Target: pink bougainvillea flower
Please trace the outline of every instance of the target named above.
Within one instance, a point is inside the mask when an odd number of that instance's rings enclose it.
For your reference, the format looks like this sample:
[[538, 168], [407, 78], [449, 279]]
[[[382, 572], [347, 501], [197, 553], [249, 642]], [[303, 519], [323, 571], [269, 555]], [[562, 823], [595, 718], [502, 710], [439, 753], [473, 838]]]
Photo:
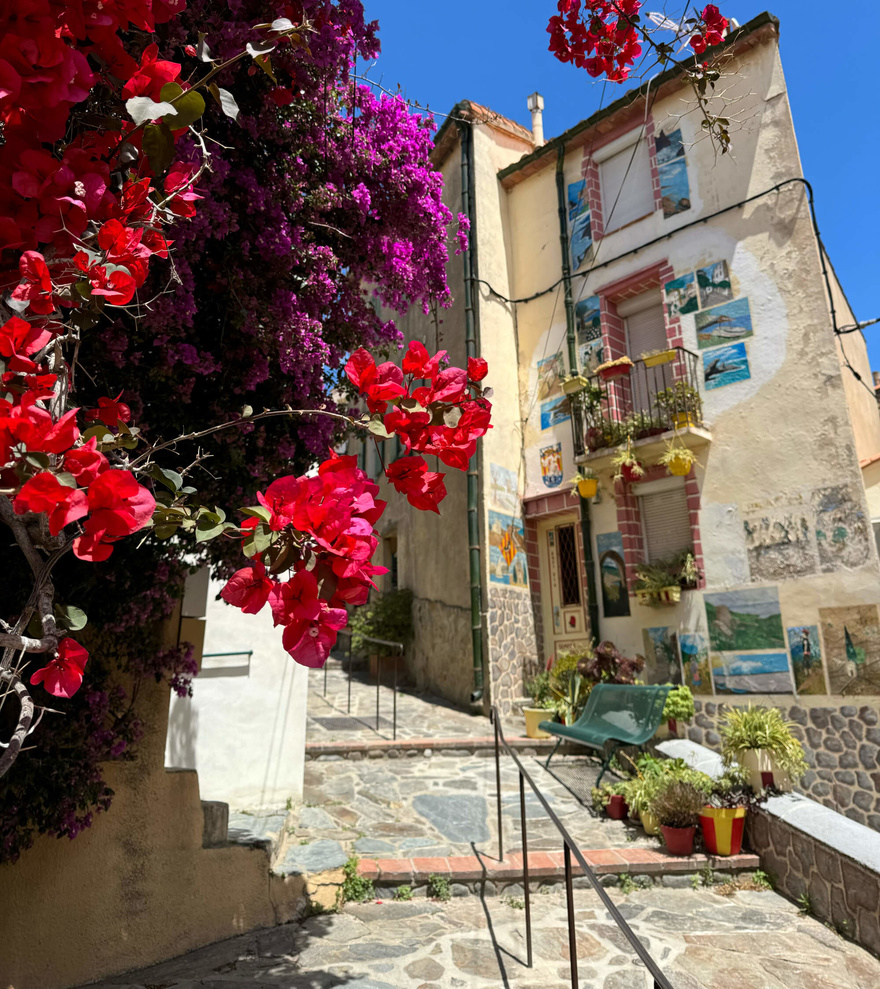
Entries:
[[13, 502], [15, 512], [20, 515], [30, 512], [47, 514], [50, 534], [57, 535], [69, 523], [85, 516], [88, 511], [87, 494], [79, 489], [62, 484], [55, 475], [47, 471], [42, 471], [31, 478], [24, 484]]
[[150, 521], [156, 505], [155, 499], [149, 490], [139, 484], [128, 470], [111, 469], [104, 472], [90, 485], [88, 492], [88, 508], [89, 516], [84, 525], [84, 535], [74, 540], [73, 551], [77, 558], [96, 561], [108, 558], [112, 551], [112, 542], [141, 529]]
[[30, 323], [14, 315], [0, 327], [0, 355], [6, 358], [10, 370], [25, 373], [35, 370], [36, 366], [28, 357], [43, 348], [53, 337], [53, 333], [42, 325]]
[[81, 685], [89, 653], [84, 647], [71, 638], [64, 638], [59, 643], [56, 656], [44, 667], [34, 672], [29, 680], [32, 685], [42, 683], [47, 692], [57, 697], [68, 698], [74, 695]]
[[116, 427], [119, 420], [127, 424], [131, 418], [131, 412], [130, 407], [120, 401], [122, 392], [114, 399], [104, 396], [98, 398], [98, 407], [86, 410], [85, 414], [86, 420], [100, 420], [108, 426]]
[[246, 614], [256, 614], [264, 607], [275, 584], [273, 580], [267, 576], [265, 567], [261, 561], [256, 560], [253, 566], [244, 568], [236, 572], [227, 582], [220, 593], [222, 598], [229, 603], [239, 608]]
[[444, 474], [428, 471], [426, 462], [420, 455], [401, 458], [389, 465], [385, 472], [386, 476], [398, 492], [406, 495], [407, 499], [412, 506], [421, 510], [433, 511], [439, 514], [438, 504], [446, 495]]
[[17, 301], [27, 301], [32, 312], [39, 314], [47, 314], [54, 311], [55, 305], [52, 298], [53, 292], [52, 279], [43, 255], [35, 251], [25, 251], [19, 261], [19, 268], [23, 281], [18, 284], [11, 294], [13, 299]]
[[96, 449], [98, 439], [93, 435], [86, 443], [70, 451], [65, 455], [63, 463], [64, 469], [74, 476], [80, 486], [87, 487], [95, 481], [99, 475], [110, 467], [106, 457]]
[[468, 363], [467, 376], [470, 381], [477, 382], [483, 380], [486, 376], [488, 372], [488, 364], [486, 360], [482, 358], [472, 358], [468, 357]]
[[321, 608], [318, 598], [318, 584], [315, 576], [311, 571], [300, 570], [290, 580], [278, 584], [272, 589], [269, 598], [275, 626], [288, 625], [294, 621], [310, 621], [318, 618]]
[[157, 44], [151, 44], [145, 48], [141, 57], [140, 67], [128, 80], [122, 90], [122, 99], [126, 100], [138, 96], [146, 96], [155, 101], [160, 101], [162, 87], [170, 82], [178, 80], [181, 69], [181, 64], [158, 59], [159, 50]]
[[312, 668], [322, 668], [329, 653], [336, 641], [338, 630], [344, 627], [347, 621], [347, 613], [344, 608], [332, 608], [324, 601], [320, 601], [320, 615], [315, 621], [295, 621], [286, 626], [282, 639], [284, 648], [298, 664]]

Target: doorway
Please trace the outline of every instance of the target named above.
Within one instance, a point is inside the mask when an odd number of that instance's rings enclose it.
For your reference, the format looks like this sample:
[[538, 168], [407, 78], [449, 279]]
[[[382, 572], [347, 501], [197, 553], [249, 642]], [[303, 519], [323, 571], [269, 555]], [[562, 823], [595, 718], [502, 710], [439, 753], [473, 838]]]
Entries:
[[542, 593], [541, 594], [545, 657], [556, 656], [575, 647], [588, 644], [590, 640], [586, 627], [586, 598], [584, 585], [579, 521], [576, 514], [556, 517], [538, 523], [538, 538]]

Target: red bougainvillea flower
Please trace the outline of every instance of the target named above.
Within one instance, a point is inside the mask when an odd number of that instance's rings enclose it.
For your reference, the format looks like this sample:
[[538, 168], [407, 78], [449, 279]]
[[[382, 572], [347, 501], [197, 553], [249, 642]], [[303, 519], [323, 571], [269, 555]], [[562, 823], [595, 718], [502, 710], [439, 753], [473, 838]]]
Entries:
[[309, 571], [302, 570], [298, 572], [288, 581], [278, 584], [272, 588], [269, 598], [275, 626], [287, 625], [295, 621], [311, 621], [318, 618], [321, 608], [318, 599], [318, 584], [315, 575]]
[[312, 668], [319, 668], [323, 666], [332, 647], [336, 642], [338, 630], [346, 626], [347, 614], [344, 608], [332, 608], [324, 601], [320, 601], [320, 616], [314, 621], [294, 621], [285, 628], [282, 639], [284, 648], [298, 664]]
[[10, 370], [25, 373], [35, 370], [36, 366], [29, 356], [44, 347], [52, 338], [52, 332], [44, 327], [13, 316], [0, 327], [0, 355], [6, 358], [6, 362]]
[[63, 463], [65, 471], [73, 475], [80, 486], [87, 487], [95, 481], [99, 475], [109, 468], [109, 464], [105, 456], [96, 449], [97, 438], [92, 436], [86, 443], [70, 451], [65, 455]]
[[169, 169], [164, 182], [164, 188], [167, 196], [171, 197], [167, 205], [174, 214], [183, 217], [193, 217], [196, 213], [196, 209], [193, 203], [203, 198], [195, 193], [191, 183], [193, 177], [199, 170], [199, 164], [191, 162], [176, 162]]
[[34, 672], [29, 680], [32, 685], [42, 683], [47, 692], [57, 697], [68, 698], [73, 696], [82, 684], [84, 669], [89, 657], [89, 652], [72, 638], [64, 638], [59, 643], [56, 656], [44, 667]]
[[126, 100], [138, 96], [146, 96], [155, 101], [159, 101], [162, 89], [167, 83], [178, 80], [181, 69], [181, 64], [157, 59], [159, 51], [157, 44], [151, 44], [143, 52], [139, 68], [126, 83], [122, 91], [122, 99]]
[[467, 376], [470, 381], [477, 382], [483, 380], [486, 376], [488, 372], [488, 364], [486, 360], [482, 358], [472, 358], [468, 357], [468, 363]]
[[98, 398], [98, 407], [86, 410], [85, 414], [86, 420], [100, 420], [108, 426], [115, 427], [119, 421], [126, 423], [130, 421], [131, 411], [129, 407], [121, 401], [122, 391], [114, 400], [104, 396]]
[[129, 471], [112, 469], [100, 475], [90, 486], [88, 492], [88, 506], [89, 516], [84, 525], [84, 534], [74, 541], [73, 552], [80, 559], [96, 561], [107, 559], [112, 553], [112, 542], [141, 529], [149, 522], [155, 509], [155, 500], [150, 491], [140, 485]]
[[39, 314], [47, 314], [54, 311], [55, 305], [51, 298], [53, 290], [51, 276], [43, 255], [35, 251], [25, 251], [19, 261], [19, 268], [23, 281], [12, 291], [12, 299], [19, 301], [27, 301], [32, 312]]
[[413, 374], [415, 378], [426, 379], [433, 378], [447, 358], [447, 351], [440, 351], [431, 359], [426, 348], [420, 341], [410, 341], [407, 353], [403, 356], [402, 367], [405, 374]]
[[265, 567], [261, 561], [256, 560], [253, 566], [244, 568], [236, 572], [228, 581], [220, 593], [222, 598], [229, 603], [238, 607], [246, 614], [256, 614], [264, 607], [275, 584], [267, 575]]
[[104, 297], [109, 305], [121, 306], [130, 303], [138, 287], [138, 282], [130, 272], [122, 267], [109, 271], [104, 265], [94, 265], [89, 272], [89, 279], [92, 295]]
[[28, 512], [47, 514], [50, 534], [55, 536], [69, 523], [85, 516], [88, 511], [88, 502], [86, 493], [79, 489], [62, 484], [55, 475], [44, 470], [28, 480], [15, 498], [13, 503], [16, 514], [22, 515]]
[[439, 512], [437, 506], [446, 496], [445, 482], [443, 473], [427, 471], [427, 462], [420, 456], [412, 456], [399, 459], [386, 468], [385, 475], [399, 493], [405, 494], [410, 504], [421, 510]]

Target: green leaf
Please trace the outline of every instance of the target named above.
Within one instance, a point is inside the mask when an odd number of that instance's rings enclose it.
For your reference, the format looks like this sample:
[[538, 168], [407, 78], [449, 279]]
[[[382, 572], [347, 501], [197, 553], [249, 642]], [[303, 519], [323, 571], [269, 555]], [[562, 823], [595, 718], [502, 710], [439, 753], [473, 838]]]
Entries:
[[204, 62], [209, 62], [213, 61], [213, 57], [205, 40], [206, 36], [205, 32], [199, 32], [197, 50], [197, 57]]
[[108, 443], [115, 443], [115, 438], [108, 430], [105, 424], [100, 423], [91, 427], [82, 434], [82, 437], [86, 443], [93, 437], [96, 437], [98, 445]]
[[237, 122], [240, 114], [240, 110], [234, 97], [229, 91], [217, 86], [217, 99], [224, 114], [228, 117]]
[[154, 533], [158, 539], [163, 540], [170, 538], [177, 532], [178, 526], [173, 524], [166, 524], [162, 525], [157, 525], [154, 529]]
[[197, 542], [206, 542], [222, 534], [226, 528], [224, 524], [213, 523], [206, 519], [200, 519], [196, 527], [195, 537]]
[[[126, 110], [136, 125], [140, 125], [149, 121], [161, 118], [166, 114], [175, 112], [175, 108], [170, 102], [166, 102], [164, 95], [161, 102], [156, 102], [146, 96], [137, 96], [126, 101]], [[169, 87], [165, 86], [162, 91], [163, 92]]]
[[163, 123], [167, 124], [173, 131], [189, 126], [201, 117], [205, 110], [205, 101], [199, 92], [191, 89], [186, 91], [177, 83], [171, 82], [163, 86], [160, 95], [163, 101], [174, 102], [170, 112], [166, 112], [163, 116]]
[[162, 468], [158, 465], [154, 465], [150, 468], [149, 475], [167, 488], [173, 493], [177, 493], [183, 484], [183, 477], [178, 473], [174, 471]]
[[254, 545], [257, 553], [261, 553], [268, 549], [277, 539], [279, 534], [269, 529], [263, 525], [259, 525], [254, 532]]
[[240, 512], [245, 515], [261, 519], [267, 523], [269, 523], [271, 519], [271, 512], [266, 508], [262, 506], [256, 506], [252, 507], [247, 507], [239, 509]]
[[60, 472], [55, 475], [59, 483], [71, 488], [75, 488], [78, 486], [75, 477], [70, 472]]
[[268, 54], [260, 55], [254, 58], [255, 64], [261, 68], [269, 77], [273, 82], [277, 84], [277, 79], [273, 70], [271, 61]]
[[47, 469], [49, 466], [49, 457], [44, 454], [36, 452], [28, 452], [25, 456], [26, 462], [32, 466], [41, 469]]
[[174, 138], [170, 128], [164, 122], [157, 125], [149, 124], [145, 126], [142, 143], [143, 150], [148, 156], [150, 167], [155, 176], [160, 176], [165, 172], [173, 160], [175, 155]]
[[389, 438], [390, 435], [385, 427], [381, 414], [371, 418], [367, 426], [368, 430], [373, 434], [384, 439]]
[[88, 621], [86, 613], [77, 607], [70, 605], [56, 605], [54, 610], [55, 614], [56, 624], [65, 629], [71, 631], [75, 631], [84, 628]]

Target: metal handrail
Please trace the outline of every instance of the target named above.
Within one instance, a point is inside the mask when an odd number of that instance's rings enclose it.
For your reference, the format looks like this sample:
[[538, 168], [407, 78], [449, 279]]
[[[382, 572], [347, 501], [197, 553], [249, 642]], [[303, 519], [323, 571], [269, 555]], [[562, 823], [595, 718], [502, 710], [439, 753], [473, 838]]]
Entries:
[[[338, 634], [348, 636], [348, 674], [347, 697], [347, 714], [351, 713], [352, 652], [353, 632], [349, 629], [341, 629]], [[382, 662], [386, 657], [377, 654], [376, 711], [376, 719], [374, 731], [379, 734], [381, 672]], [[393, 732], [392, 739], [396, 741], [397, 733], [398, 666], [395, 661], [393, 672]], [[403, 643], [366, 636], [361, 636], [362, 641], [395, 648], [401, 656], [405, 648]], [[328, 667], [325, 661], [324, 670], [324, 689], [323, 696], [326, 697]]]
[[564, 860], [569, 940], [569, 953], [572, 989], [578, 989], [579, 984], [577, 967], [576, 940], [571, 859], [573, 855], [609, 913], [653, 978], [655, 989], [674, 989], [623, 917], [603, 886], [584, 858], [577, 846], [504, 737], [497, 706], [492, 705], [491, 714], [494, 727], [499, 855], [499, 860], [503, 860], [503, 843], [500, 765], [500, 749], [502, 745], [515, 762], [519, 773], [520, 807], [522, 837], [523, 879], [528, 967], [532, 968], [531, 920], [525, 802], [525, 782], [526, 780], [564, 841]]

